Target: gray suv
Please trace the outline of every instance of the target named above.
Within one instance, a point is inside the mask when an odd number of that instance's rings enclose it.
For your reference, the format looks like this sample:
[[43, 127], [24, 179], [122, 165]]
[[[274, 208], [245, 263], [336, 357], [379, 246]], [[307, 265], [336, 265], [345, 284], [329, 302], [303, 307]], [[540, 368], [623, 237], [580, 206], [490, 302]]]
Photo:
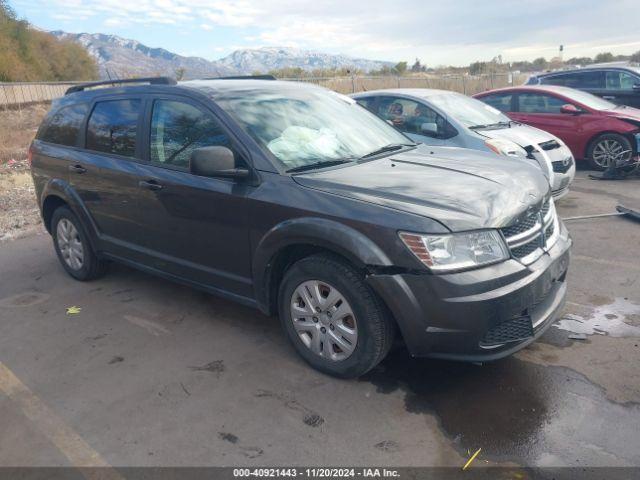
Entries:
[[341, 377], [355, 377], [368, 371], [385, 357], [395, 338], [402, 338], [411, 354], [474, 361], [492, 360], [511, 354], [534, 340], [554, 321], [564, 304], [571, 240], [555, 210], [548, 184], [537, 167], [510, 158], [498, 163], [489, 155], [468, 150], [452, 158], [450, 152], [416, 144], [349, 98], [315, 86], [268, 80], [242, 79], [201, 80], [176, 84], [166, 78], [74, 86], [53, 104], [30, 148], [32, 173], [41, 212], [62, 267], [76, 280], [87, 281], [102, 275], [111, 260], [239, 302], [280, 317], [283, 328], [298, 353], [316, 369]]

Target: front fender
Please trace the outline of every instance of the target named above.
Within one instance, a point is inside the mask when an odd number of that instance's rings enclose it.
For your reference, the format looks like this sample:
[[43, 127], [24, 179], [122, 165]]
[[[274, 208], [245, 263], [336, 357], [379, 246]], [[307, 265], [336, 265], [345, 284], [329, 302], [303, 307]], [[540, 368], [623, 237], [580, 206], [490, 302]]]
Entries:
[[362, 233], [349, 226], [332, 220], [321, 218], [298, 218], [285, 221], [273, 227], [262, 237], [255, 250], [252, 263], [252, 269], [254, 280], [255, 296], [261, 309], [267, 313], [271, 308], [270, 293], [271, 289], [270, 280], [273, 266], [278, 254], [288, 247], [296, 245], [307, 245], [323, 248], [345, 257], [355, 265], [361, 268], [369, 266], [393, 266], [392, 262], [379, 246]]

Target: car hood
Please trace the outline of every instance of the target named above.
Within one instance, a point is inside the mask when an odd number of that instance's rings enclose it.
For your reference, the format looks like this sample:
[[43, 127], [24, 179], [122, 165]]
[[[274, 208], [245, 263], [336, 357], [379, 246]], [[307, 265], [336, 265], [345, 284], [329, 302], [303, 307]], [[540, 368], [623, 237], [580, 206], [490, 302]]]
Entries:
[[466, 149], [427, 146], [421, 145], [415, 149], [395, 154], [385, 158], [319, 172], [294, 175], [293, 179], [300, 185], [430, 218], [440, 222], [453, 232], [483, 228], [498, 228], [508, 224], [531, 205], [536, 205], [548, 196], [549, 184], [537, 167], [522, 161]]
[[[507, 128], [476, 130], [476, 133], [487, 138], [497, 138], [509, 140], [526, 149], [529, 147], [553, 140], [559, 140], [555, 136], [543, 130], [523, 124], [514, 123], [511, 127]], [[547, 178], [551, 178], [553, 174], [553, 169], [550, 158], [543, 158], [538, 159], [540, 167]]]
[[625, 120], [626, 119], [630, 120], [636, 124], [640, 122], [640, 109], [630, 107], [624, 108], [618, 108], [610, 110], [604, 110], [608, 116], [613, 116], [621, 120]]

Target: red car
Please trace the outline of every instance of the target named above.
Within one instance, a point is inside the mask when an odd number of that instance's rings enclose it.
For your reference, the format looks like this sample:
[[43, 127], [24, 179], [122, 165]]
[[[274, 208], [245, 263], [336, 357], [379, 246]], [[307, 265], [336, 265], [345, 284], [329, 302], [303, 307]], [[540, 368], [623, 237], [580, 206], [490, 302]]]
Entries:
[[571, 150], [576, 159], [586, 160], [592, 168], [601, 170], [607, 167], [612, 159], [618, 158], [625, 160], [637, 155], [640, 150], [640, 109], [615, 104], [586, 92], [565, 87], [555, 86], [521, 86], [492, 90], [475, 95], [476, 98], [505, 113], [514, 120], [547, 131], [563, 140]]

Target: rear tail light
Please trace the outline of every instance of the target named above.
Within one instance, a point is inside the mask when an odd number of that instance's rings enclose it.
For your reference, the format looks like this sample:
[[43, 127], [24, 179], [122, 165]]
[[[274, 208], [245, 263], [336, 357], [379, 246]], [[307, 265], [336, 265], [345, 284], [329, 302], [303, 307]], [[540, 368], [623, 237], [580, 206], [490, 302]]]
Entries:
[[28, 149], [27, 156], [27, 160], [29, 168], [31, 168], [33, 155], [33, 147], [31, 144]]

